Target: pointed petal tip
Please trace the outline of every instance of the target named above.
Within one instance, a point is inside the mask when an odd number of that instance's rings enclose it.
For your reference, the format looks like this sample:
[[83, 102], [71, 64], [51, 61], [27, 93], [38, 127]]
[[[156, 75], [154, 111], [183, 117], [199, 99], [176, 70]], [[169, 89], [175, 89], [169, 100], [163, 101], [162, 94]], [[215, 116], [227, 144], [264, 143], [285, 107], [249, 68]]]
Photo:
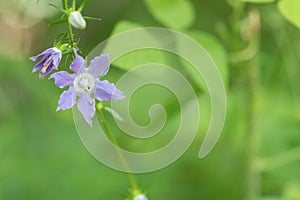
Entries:
[[86, 120], [90, 127], [93, 128], [93, 124], [92, 121], [90, 122]]
[[112, 95], [112, 100], [121, 100], [127, 97], [122, 93], [122, 92], [118, 90], [117, 92]]
[[37, 60], [35, 56], [33, 56], [29, 57], [30, 60], [34, 62]]
[[76, 55], [78, 53], [78, 49], [77, 48], [73, 48], [73, 51]]
[[[48, 78], [49, 80], [54, 78], [54, 77], [56, 73], [51, 74]], [[58, 72], [57, 71], [57, 73], [58, 73]]]
[[119, 100], [123, 99], [127, 98], [125, 97], [127, 96], [122, 93], [121, 95], [121, 99]]
[[60, 111], [64, 111], [68, 109], [71, 109], [69, 108], [65, 108], [58, 106], [56, 110], [56, 112]]
[[113, 83], [110, 83], [106, 80], [102, 81], [98, 81], [96, 84], [96, 85], [94, 93], [96, 99], [100, 101], [104, 101], [119, 100], [124, 99], [125, 97], [124, 93], [122, 92], [118, 89], [116, 87]]
[[85, 93], [83, 94], [79, 97], [77, 106], [79, 111], [80, 111], [85, 121], [92, 127], [92, 120], [95, 114], [95, 100], [91, 98], [89, 93]]

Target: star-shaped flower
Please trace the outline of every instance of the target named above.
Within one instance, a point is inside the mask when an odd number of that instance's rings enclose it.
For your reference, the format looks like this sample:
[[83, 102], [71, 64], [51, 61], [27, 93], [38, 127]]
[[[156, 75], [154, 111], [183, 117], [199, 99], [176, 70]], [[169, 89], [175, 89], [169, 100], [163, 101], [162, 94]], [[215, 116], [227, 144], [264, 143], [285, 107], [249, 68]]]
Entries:
[[33, 72], [40, 70], [40, 76], [45, 76], [50, 73], [53, 69], [57, 69], [62, 57], [62, 53], [61, 52], [58, 48], [54, 47], [47, 49], [41, 53], [37, 55], [30, 58], [31, 60], [35, 62], [36, 61], [40, 58], [42, 58], [35, 66], [33, 69]]
[[106, 80], [100, 82], [99, 78], [107, 74], [109, 67], [110, 63], [108, 58], [109, 54], [103, 54], [99, 56], [94, 58], [86, 69], [85, 65], [85, 61], [82, 57], [77, 54], [77, 49], [73, 49], [76, 56], [75, 60], [71, 63], [70, 69], [76, 74], [71, 74], [65, 71], [61, 71], [53, 74], [49, 77], [55, 79], [55, 83], [58, 87], [62, 88], [68, 86], [70, 86], [68, 90], [64, 91], [61, 95], [58, 104], [57, 111], [72, 108], [76, 102], [77, 97], [79, 97], [77, 104], [79, 110], [82, 114], [85, 120], [92, 126], [92, 119], [95, 113], [95, 99], [91, 97], [91, 93], [97, 100], [102, 101], [119, 100], [125, 97], [123, 93], [114, 86], [114, 84], [110, 83]]

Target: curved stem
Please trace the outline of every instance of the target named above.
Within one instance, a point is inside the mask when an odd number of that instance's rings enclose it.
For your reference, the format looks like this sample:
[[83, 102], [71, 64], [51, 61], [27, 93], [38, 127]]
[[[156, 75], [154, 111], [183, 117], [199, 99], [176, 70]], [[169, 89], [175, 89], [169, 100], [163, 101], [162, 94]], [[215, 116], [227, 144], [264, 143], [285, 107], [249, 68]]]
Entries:
[[[69, 14], [66, 14], [66, 20], [68, 32], [70, 43], [72, 48], [76, 47], [75, 46], [75, 44], [74, 46], [75, 42], [73, 34], [72, 27], [68, 20], [69, 16]], [[67, 0], [62, 0], [63, 9], [67, 11], [69, 9], [68, 7]]]
[[[111, 141], [112, 143], [118, 147], [119, 147], [117, 140], [113, 134], [111, 132], [105, 119], [101, 110], [97, 108], [97, 114], [102, 125], [105, 130], [107, 136]], [[122, 161], [124, 166], [127, 171], [127, 176], [131, 186], [133, 190], [139, 190], [135, 180], [133, 176], [129, 171], [128, 166], [125, 159], [122, 154], [119, 148], [117, 148], [117, 152], [121, 160]]]

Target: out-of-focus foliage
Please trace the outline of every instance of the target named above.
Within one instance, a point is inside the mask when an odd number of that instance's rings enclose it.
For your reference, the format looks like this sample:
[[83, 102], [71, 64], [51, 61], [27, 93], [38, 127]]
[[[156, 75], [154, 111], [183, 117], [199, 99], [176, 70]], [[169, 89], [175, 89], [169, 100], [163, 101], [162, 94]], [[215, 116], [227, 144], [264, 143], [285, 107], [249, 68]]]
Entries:
[[[300, 28], [300, 11], [299, 13], [300, 7], [300, 1], [298, 0], [278, 0], [278, 1], [277, 5], [279, 10], [283, 16], [284, 17], [291, 23], [297, 27]], [[241, 0], [241, 1], [253, 3], [272, 3], [276, 1], [274, 0]]]
[[144, 0], [144, 1], [154, 18], [164, 25], [169, 28], [178, 29], [184, 29], [189, 28], [193, 25], [195, 17], [195, 13], [194, 8], [191, 2], [186, 0], [163, 0], [165, 1], [157, 0]]
[[[127, 54], [114, 62], [106, 78], [113, 83], [128, 70], [141, 64], [154, 62], [171, 66], [189, 78], [197, 93], [200, 104], [201, 116], [200, 128], [196, 139], [189, 150], [176, 162], [169, 167], [156, 172], [136, 176], [139, 183], [146, 191], [150, 199], [159, 200], [205, 199], [214, 200], [240, 200], [245, 197], [247, 173], [247, 139], [246, 135], [247, 123], [247, 102], [245, 78], [246, 66], [237, 68], [232, 66], [232, 49], [243, 49], [244, 43], [236, 45], [241, 33], [236, 31], [234, 39], [226, 28], [231, 27], [238, 30], [245, 22], [233, 16], [233, 8], [227, 1], [211, 0], [172, 1], [156, 0], [135, 1], [131, 0], [113, 0], [109, 1], [90, 1], [82, 14], [102, 18], [102, 22], [90, 21], [86, 31], [75, 30], [75, 34], [81, 38], [80, 42], [84, 55], [109, 36], [128, 29], [147, 26], [174, 28], [190, 36], [207, 50], [217, 63], [227, 88], [227, 117], [225, 127], [217, 146], [209, 156], [202, 160], [196, 158], [210, 119], [210, 101], [201, 77], [195, 74], [189, 64], [175, 55], [166, 52], [155, 50], [138, 51]], [[78, 137], [74, 125], [71, 111], [55, 112], [61, 90], [54, 85], [53, 80], [40, 80], [37, 74], [31, 74], [33, 64], [27, 58], [52, 44], [55, 35], [65, 30], [60, 26], [46, 26], [53, 19], [48, 19], [29, 29], [9, 25], [3, 14], [0, 23], [0, 66], [0, 200], [38, 199], [43, 200], [62, 199], [83, 200], [109, 199], [116, 200], [126, 197], [128, 185], [125, 174], [114, 171], [98, 162], [85, 150]], [[279, 10], [276, 3], [262, 4], [254, 4], [252, 0], [250, 4], [244, 4], [246, 12], [255, 8], [261, 14], [260, 47], [257, 56], [259, 63], [259, 86], [257, 92], [257, 111], [255, 120], [260, 142], [258, 153], [261, 158], [270, 158], [300, 146], [300, 58], [300, 31], [284, 18], [297, 25], [297, 13], [287, 9], [296, 9], [296, 4], [290, 8], [289, 0], [278, 0]], [[148, 111], [152, 104], [160, 103], [165, 106], [168, 117], [166, 125], [160, 134], [148, 140], [142, 139], [134, 139], [123, 133], [116, 127], [109, 113], [105, 114], [122, 147], [131, 151], [146, 152], [164, 146], [173, 138], [179, 125], [179, 105], [174, 95], [166, 88], [154, 85], [148, 85], [136, 91], [131, 100], [130, 108], [133, 119], [142, 126], [149, 123]], [[270, 169], [261, 174], [261, 200], [299, 200], [300, 182], [300, 163], [296, 152], [294, 161], [284, 164], [285, 160], [273, 160], [269, 165]], [[20, 19], [25, 13], [13, 13]], [[287, 13], [283, 18], [280, 12]]]
[[300, 12], [299, 14], [300, 6], [300, 1], [296, 0], [282, 0], [278, 2], [278, 8], [279, 10], [286, 19], [299, 28], [300, 28]]
[[269, 3], [277, 1], [275, 0], [240, 0], [246, 2], [259, 3]]

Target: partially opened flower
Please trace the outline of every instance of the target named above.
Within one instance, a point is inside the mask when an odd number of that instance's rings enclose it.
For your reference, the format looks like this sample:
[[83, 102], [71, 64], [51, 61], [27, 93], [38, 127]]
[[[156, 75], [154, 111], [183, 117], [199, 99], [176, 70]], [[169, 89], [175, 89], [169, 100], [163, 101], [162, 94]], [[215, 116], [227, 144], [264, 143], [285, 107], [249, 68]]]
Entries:
[[53, 69], [57, 69], [61, 60], [62, 56], [62, 51], [55, 47], [51, 47], [53, 48], [49, 48], [41, 53], [37, 55], [30, 58], [34, 62], [41, 58], [41, 60], [34, 66], [33, 71], [34, 72], [41, 70], [40, 71], [40, 76], [45, 76], [50, 73]]
[[92, 126], [92, 119], [95, 113], [95, 99], [90, 95], [92, 94], [97, 100], [102, 101], [106, 101], [123, 99], [125, 97], [123, 93], [114, 86], [114, 84], [110, 83], [106, 80], [102, 81], [98, 80], [100, 77], [104, 76], [108, 72], [110, 63], [108, 59], [108, 54], [104, 54], [94, 58], [86, 69], [85, 65], [85, 61], [82, 57], [77, 54], [77, 49], [75, 49], [76, 59], [71, 63], [70, 69], [76, 74], [71, 74], [67, 72], [63, 71], [58, 72], [51, 75], [50, 78], [55, 78], [55, 83], [58, 87], [62, 88], [68, 86], [70, 86], [68, 90], [64, 91], [61, 95], [58, 104], [57, 111], [72, 108], [76, 102], [77, 97], [79, 97], [77, 105], [79, 110], [82, 114], [85, 120]]

